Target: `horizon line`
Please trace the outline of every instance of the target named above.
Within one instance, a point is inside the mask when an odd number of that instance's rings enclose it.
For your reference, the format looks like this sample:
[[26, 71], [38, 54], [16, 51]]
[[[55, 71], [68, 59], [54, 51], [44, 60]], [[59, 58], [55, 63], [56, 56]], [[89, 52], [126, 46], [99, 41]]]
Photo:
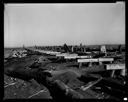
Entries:
[[[120, 44], [122, 43], [119, 44], [82, 44], [82, 46], [94, 46], [95, 45], [95, 46], [108, 45], [126, 45], [124, 44]], [[39, 47], [43, 46], [41, 47], [50, 46], [63, 46], [65, 43], [61, 45], [35, 45], [37, 44], [28, 46], [23, 45], [25, 46], [24, 47], [35, 47], [35, 46]], [[4, 46], [4, 48], [22, 48], [23, 46]], [[80, 44], [73, 45], [69, 44], [66, 45], [70, 46], [80, 46], [81, 42]]]

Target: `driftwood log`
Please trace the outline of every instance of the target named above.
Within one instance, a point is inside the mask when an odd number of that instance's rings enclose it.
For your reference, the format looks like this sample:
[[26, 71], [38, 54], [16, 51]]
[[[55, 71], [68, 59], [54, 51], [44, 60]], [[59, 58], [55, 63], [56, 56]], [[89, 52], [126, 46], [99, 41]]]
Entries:
[[70, 88], [62, 82], [59, 80], [53, 80], [52, 77], [51, 73], [45, 71], [39, 68], [35, 69], [37, 68], [31, 69], [32, 68], [27, 68], [27, 66], [32, 63], [28, 63], [32, 61], [30, 60], [22, 60], [18, 61], [15, 61], [7, 62], [4, 67], [5, 67], [4, 73], [9, 76], [16, 78], [18, 78], [22, 79], [26, 81], [28, 81], [32, 79], [36, 80], [39, 84], [43, 84], [49, 91], [53, 99], [57, 100], [62, 99], [60, 100], [65, 99], [83, 99], [84, 97], [84, 96], [74, 90]]

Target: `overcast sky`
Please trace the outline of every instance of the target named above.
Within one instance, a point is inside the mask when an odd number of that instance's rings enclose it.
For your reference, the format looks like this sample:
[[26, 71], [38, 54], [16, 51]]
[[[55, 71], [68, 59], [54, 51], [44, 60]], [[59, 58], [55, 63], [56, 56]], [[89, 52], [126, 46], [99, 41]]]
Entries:
[[61, 45], [65, 43], [69, 44], [70, 45], [77, 45], [81, 43], [84, 45], [103, 44], [124, 44], [125, 42], [125, 3], [123, 2], [120, 2], [116, 3], [94, 3], [62, 4], [10, 4], [6, 4], [5, 6], [4, 17], [4, 43], [5, 47], [10, 47], [23, 46], [23, 43], [25, 46], [42, 45]]

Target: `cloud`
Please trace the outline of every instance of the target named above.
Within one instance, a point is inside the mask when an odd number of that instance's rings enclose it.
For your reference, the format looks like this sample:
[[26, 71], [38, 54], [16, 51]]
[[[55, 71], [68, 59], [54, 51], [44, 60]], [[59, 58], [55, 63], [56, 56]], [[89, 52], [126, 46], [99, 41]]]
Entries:
[[60, 45], [64, 43], [73, 44], [77, 45], [77, 44], [81, 43], [86, 44], [96, 44], [109, 43], [107, 44], [114, 43], [124, 43], [125, 39], [125, 3], [103, 3], [101, 4], [96, 3], [92, 4], [9, 4], [5, 5], [4, 20], [5, 18], [4, 25], [4, 38], [5, 46], [22, 46], [23, 44], [27, 46], [40, 45]]

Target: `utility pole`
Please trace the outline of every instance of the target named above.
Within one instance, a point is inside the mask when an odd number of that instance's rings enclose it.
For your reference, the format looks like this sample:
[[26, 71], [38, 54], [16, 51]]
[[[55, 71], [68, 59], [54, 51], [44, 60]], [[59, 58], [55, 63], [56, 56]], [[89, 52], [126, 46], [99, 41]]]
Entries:
[[23, 50], [25, 47], [23, 43], [23, 45]]

